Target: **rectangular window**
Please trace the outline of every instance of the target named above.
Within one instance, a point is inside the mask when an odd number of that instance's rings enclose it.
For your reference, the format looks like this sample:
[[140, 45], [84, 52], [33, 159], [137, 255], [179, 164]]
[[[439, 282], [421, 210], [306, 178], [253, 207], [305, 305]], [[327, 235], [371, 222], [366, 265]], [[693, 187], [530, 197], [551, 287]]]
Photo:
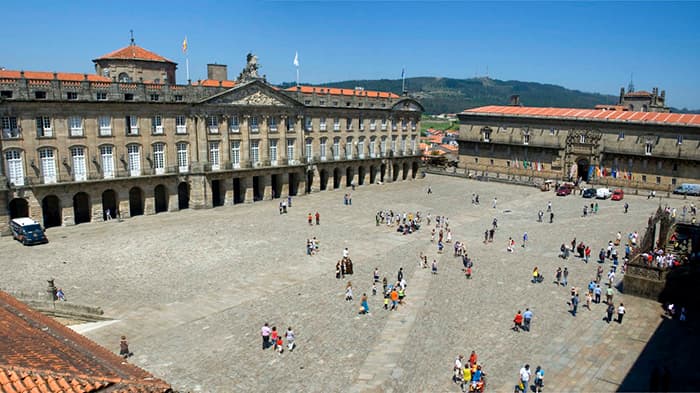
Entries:
[[180, 102], [183, 101], [183, 96], [181, 95], [174, 95], [174, 98], [176, 102]]
[[370, 139], [369, 148], [369, 154], [370, 158], [375, 158], [376, 156], [376, 140], [374, 139]]
[[240, 141], [232, 141], [231, 144], [231, 160], [233, 168], [240, 168], [241, 156], [240, 145], [241, 145]]
[[321, 118], [320, 121], [320, 129], [321, 131], [325, 131], [327, 130], [326, 125], [326, 118]]
[[176, 146], [178, 165], [178, 171], [181, 173], [185, 173], [189, 171], [188, 148], [187, 143], [178, 143]]
[[268, 123], [269, 129], [271, 132], [276, 132], [277, 130], [277, 118], [274, 116], [270, 116], [268, 119]]
[[334, 131], [340, 131], [340, 119], [336, 117], [335, 119], [334, 117], [333, 130]]
[[209, 142], [209, 162], [211, 165], [211, 170], [219, 170], [220, 168], [220, 155], [219, 142]]
[[554, 128], [550, 128], [549, 133], [550, 136], [552, 136], [556, 134], [556, 130]]
[[162, 143], [157, 143], [153, 145], [153, 163], [156, 175], [165, 174], [165, 145]]
[[286, 119], [286, 130], [289, 132], [294, 132], [295, 130], [295, 120], [293, 116], [288, 116]]
[[313, 154], [312, 139], [311, 140], [310, 138], [306, 140], [305, 149], [305, 156], [307, 160], [307, 164], [308, 163], [312, 162], [313, 158]]
[[19, 138], [20, 135], [18, 126], [17, 117], [11, 116], [2, 117], [2, 136], [4, 139]]
[[99, 101], [106, 101], [107, 99], [107, 93], [103, 92], [100, 92], [96, 93], [96, 99]]
[[371, 119], [370, 122], [370, 131], [375, 131], [376, 129], [376, 119]]
[[586, 142], [586, 136], [582, 134], [581, 134], [579, 138], [579, 143], [581, 144], [585, 144]]
[[380, 157], [385, 157], [386, 155], [386, 137], [382, 137], [382, 138], [380, 142]]
[[138, 118], [135, 116], [126, 116], [125, 120], [126, 128], [126, 134], [129, 135], [138, 135], [139, 131], [138, 126]]
[[352, 140], [348, 139], [347, 141], [346, 139], [345, 151], [346, 155], [346, 159], [352, 159], [353, 157], [353, 145]]
[[326, 161], [326, 148], [327, 140], [326, 138], [322, 138], [320, 141], [320, 160], [322, 161]]
[[152, 119], [152, 133], [155, 134], [163, 134], [162, 116], [154, 116]]
[[186, 129], [186, 117], [183, 115], [177, 115], [175, 119], [176, 121], [176, 133], [179, 134], [186, 134], [187, 130]]
[[37, 133], [37, 137], [52, 137], [51, 119], [46, 116], [42, 117], [37, 117], [36, 120]]
[[353, 123], [351, 118], [347, 118], [346, 121], [346, 130], [352, 130], [353, 128]]
[[57, 179], [56, 174], [56, 167], [54, 151], [52, 148], [44, 148], [39, 150], [41, 165], [41, 170], [43, 177], [44, 184], [51, 184], [56, 183]]
[[259, 141], [257, 140], [253, 140], [251, 141], [250, 142], [250, 159], [254, 166], [258, 165], [260, 161], [259, 146]]
[[35, 99], [46, 99], [46, 92], [44, 91], [36, 91], [35, 94]]
[[274, 139], [273, 140], [269, 140], [269, 157], [271, 165], [276, 166], [277, 164], [278, 157], [277, 156], [277, 150], [278, 140]]
[[287, 154], [288, 164], [292, 165], [296, 164], [295, 157], [295, 140], [293, 139], [288, 139], [287, 142]]
[[82, 118], [79, 116], [70, 116], [68, 119], [69, 126], [70, 132], [70, 136], [75, 137], [79, 137], [83, 136], [83, 129]]
[[365, 158], [364, 141], [363, 139], [360, 139], [358, 143], [357, 150], [358, 148], [358, 156], [360, 159], [364, 159]]
[[677, 184], [677, 180], [676, 178], [672, 178], [671, 180], [671, 184], [674, 186], [678, 185]]
[[78, 98], [78, 93], [76, 92], [67, 92], [67, 99], [70, 100], [77, 100]]
[[124, 97], [125, 101], [133, 101], [134, 99], [134, 95], [131, 93], [127, 93], [123, 95], [125, 96]]
[[13, 91], [9, 90], [4, 90], [0, 91], [0, 98], [2, 98], [11, 99], [13, 96]]
[[319, 106], [324, 106], [325, 104], [325, 100], [319, 100]]
[[647, 179], [646, 175], [642, 175], [642, 182], [646, 183]]
[[128, 162], [129, 172], [130, 176], [141, 176], [141, 166], [140, 149], [140, 145], [127, 145], [128, 157]]
[[406, 153], [407, 141], [407, 137], [405, 136], [403, 136], [401, 140], [401, 148], [400, 152], [402, 155]]
[[98, 120], [99, 124], [99, 135], [102, 136], [111, 136], [111, 117], [107, 116], [99, 116]]
[[312, 131], [312, 121], [311, 117], [305, 117], [304, 120], [305, 126], [305, 130], [308, 131]]
[[483, 130], [483, 142], [490, 142], [491, 131], [490, 129], [487, 129]]
[[683, 137], [682, 135], [678, 135], [677, 138], [677, 145], [682, 145], [683, 141]]
[[406, 131], [407, 129], [407, 123], [406, 119], [401, 119], [401, 122], [402, 130]]
[[218, 126], [219, 124], [218, 117], [216, 116], [208, 116], [206, 122], [207, 120], [207, 124], [208, 132], [214, 134], [215, 134], [219, 132]]
[[339, 145], [340, 139], [338, 138], [334, 138], [333, 146], [332, 147], [332, 151], [333, 159], [335, 160], [339, 160], [340, 156]]
[[650, 155], [652, 154], [653, 146], [653, 142], [646, 142], [645, 145], [645, 155]]
[[661, 177], [657, 176], [656, 179], [656, 184], [661, 184]]
[[411, 137], [411, 151], [413, 155], [417, 154], [417, 139], [415, 135]]
[[7, 162], [7, 171], [8, 179], [10, 183], [16, 186], [22, 186], [25, 184], [24, 179], [24, 171], [22, 158], [21, 151], [17, 150], [10, 150], [5, 153], [5, 158]]
[[618, 140], [620, 141], [624, 140], [625, 136], [625, 133], [621, 131], [618, 134]]
[[381, 122], [381, 130], [387, 130], [387, 124], [388, 120], [385, 118], [383, 118]]
[[530, 142], [530, 135], [528, 134], [524, 134], [523, 137], [523, 143], [524, 145], [528, 145]]
[[157, 94], [151, 94], [150, 97], [150, 101], [159, 101], [159, 95]]
[[358, 119], [359, 126], [359, 130], [362, 131], [366, 128], [365, 127], [364, 120], [362, 116], [361, 115]]
[[253, 116], [251, 117], [250, 118], [250, 132], [254, 133], [258, 133], [259, 131], [259, 122], [258, 117], [254, 116]]
[[83, 181], [87, 180], [87, 172], [85, 158], [85, 151], [84, 147], [74, 147], [70, 149], [73, 162], [73, 168], [72, 168], [75, 181]]
[[238, 115], [234, 115], [229, 118], [229, 131], [232, 133], [239, 133], [240, 131], [240, 121]]
[[392, 153], [396, 153], [397, 145], [396, 146], [397, 138], [398, 137], [394, 136], [391, 139], [391, 145], [390, 152]]
[[412, 131], [415, 131], [417, 126], [417, 122], [418, 121], [410, 120], [410, 126]]
[[114, 178], [114, 168], [113, 151], [113, 147], [107, 145], [100, 147], [101, 161], [102, 172], [105, 179], [110, 179]]

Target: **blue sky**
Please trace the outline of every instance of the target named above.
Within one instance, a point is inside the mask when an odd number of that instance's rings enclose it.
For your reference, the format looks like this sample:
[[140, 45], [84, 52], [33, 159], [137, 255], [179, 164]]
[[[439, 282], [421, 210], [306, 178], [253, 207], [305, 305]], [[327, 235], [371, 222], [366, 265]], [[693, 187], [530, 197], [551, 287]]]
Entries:
[[493, 78], [558, 84], [569, 88], [617, 95], [620, 87], [627, 86], [632, 72], [637, 90], [666, 89], [668, 105], [700, 109], [700, 2], [589, 2], [585, 3], [567, 2], [373, 2], [277, 1], [273, 2], [193, 1], [67, 1], [45, 2], [5, 0], [3, 4], [3, 38], [0, 42], [0, 66], [9, 69], [48, 71], [95, 72], [91, 60], [129, 44], [129, 30], [134, 29], [137, 44], [178, 62], [178, 82], [185, 82], [185, 58], [181, 49], [182, 39], [188, 35], [191, 80], [206, 78], [206, 63], [216, 62], [229, 65], [229, 78], [234, 78], [245, 64], [245, 54], [250, 51], [257, 53], [262, 71], [272, 83], [295, 80], [295, 70], [292, 64], [295, 51], [299, 52], [301, 81], [315, 83], [353, 79], [400, 78], [402, 67], [406, 67], [406, 76], [437, 76], [466, 78], [488, 74]]

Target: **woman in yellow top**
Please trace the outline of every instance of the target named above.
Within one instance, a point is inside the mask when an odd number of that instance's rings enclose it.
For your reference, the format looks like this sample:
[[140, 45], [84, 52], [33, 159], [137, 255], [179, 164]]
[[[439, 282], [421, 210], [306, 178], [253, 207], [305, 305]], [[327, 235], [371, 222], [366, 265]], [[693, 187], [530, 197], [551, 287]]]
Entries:
[[538, 267], [535, 267], [532, 273], [532, 281], [533, 283], [537, 283], [538, 282], [539, 274]]
[[467, 391], [468, 387], [471, 382], [472, 376], [472, 372], [468, 362], [464, 365], [463, 374], [463, 383], [462, 387], [463, 391]]

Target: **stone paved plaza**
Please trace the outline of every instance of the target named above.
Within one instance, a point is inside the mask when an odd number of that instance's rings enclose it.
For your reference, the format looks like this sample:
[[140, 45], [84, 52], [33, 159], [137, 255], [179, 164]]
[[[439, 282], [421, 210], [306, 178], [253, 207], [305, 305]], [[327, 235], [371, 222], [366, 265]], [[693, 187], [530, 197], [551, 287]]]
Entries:
[[[615, 391], [661, 320], [659, 303], [616, 293], [614, 302], [624, 301], [628, 311], [623, 324], [603, 322], [605, 304], [580, 309], [576, 318], [567, 312], [568, 289], [551, 283], [557, 266], [568, 266], [570, 284], [584, 288], [595, 275], [597, 263], [558, 259], [559, 245], [575, 238], [591, 245], [593, 257], [618, 232], [642, 231], [648, 217], [660, 201], [626, 195], [631, 213], [623, 214], [623, 202], [601, 201], [598, 215], [581, 218], [584, 200], [577, 196], [560, 197], [531, 188], [430, 175], [422, 180], [359, 187], [352, 195], [352, 206], [343, 206], [343, 189], [295, 198], [288, 215], [278, 215], [278, 200], [217, 208], [50, 229], [48, 246], [25, 247], [8, 237], [0, 239], [1, 289], [40, 294], [52, 276], [73, 303], [102, 307], [111, 322], [79, 327], [87, 336], [117, 353], [120, 334], [128, 335], [135, 356], [129, 360], [185, 391], [218, 392], [459, 392], [459, 387], [451, 382], [451, 367], [456, 355], [476, 351], [488, 375], [488, 391], [511, 392], [523, 363], [546, 368], [546, 391]], [[384, 225], [375, 227], [374, 214], [378, 209], [447, 215], [456, 240], [466, 240], [468, 252], [475, 262], [473, 280], [465, 280], [460, 259], [452, 257], [452, 244], [439, 256], [426, 228], [405, 237]], [[408, 281], [407, 304], [394, 313], [382, 310], [382, 297], [370, 295], [373, 268], [377, 267], [391, 282], [403, 266]], [[283, 331], [290, 325], [297, 334], [297, 349], [281, 355], [261, 349], [259, 330], [265, 321]], [[528, 307], [535, 313], [531, 333], [510, 331], [515, 311]], [[348, 246], [356, 274], [340, 281], [334, 277], [334, 265]], [[439, 275], [417, 266], [417, 255], [422, 252], [439, 260]], [[555, 211], [554, 224], [536, 222], [536, 210], [545, 208], [550, 199]], [[500, 225], [493, 244], [483, 244], [483, 234], [496, 216]], [[305, 256], [305, 240], [313, 236], [320, 240], [320, 254]], [[361, 293], [369, 293], [371, 315], [357, 315]], [[343, 301], [346, 280], [353, 280], [355, 302]], [[543, 284], [530, 284], [531, 273], [536, 264], [546, 278]], [[321, 226], [307, 226], [306, 214], [319, 210]], [[519, 243], [515, 253], [506, 252], [506, 241], [512, 235]], [[481, 206], [470, 205], [471, 192], [480, 194]], [[519, 247], [524, 230], [531, 238], [526, 248]], [[497, 209], [490, 207], [494, 195], [499, 199]], [[424, 192], [430, 184], [434, 194]]]

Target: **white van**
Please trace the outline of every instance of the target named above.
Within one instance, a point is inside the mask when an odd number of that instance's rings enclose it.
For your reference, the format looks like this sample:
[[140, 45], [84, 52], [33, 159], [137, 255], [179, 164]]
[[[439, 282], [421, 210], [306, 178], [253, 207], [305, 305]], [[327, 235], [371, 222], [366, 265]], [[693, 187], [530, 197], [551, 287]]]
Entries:
[[11, 219], [10, 226], [13, 236], [13, 238], [19, 241], [24, 245], [28, 245], [48, 243], [48, 240], [41, 225], [37, 222], [27, 217]]
[[675, 194], [698, 196], [700, 195], [700, 186], [699, 184], [695, 184], [683, 183], [680, 187], [676, 188], [673, 192]]
[[607, 188], [598, 188], [596, 191], [596, 198], [599, 199], [607, 199], [612, 196], [612, 192]]

